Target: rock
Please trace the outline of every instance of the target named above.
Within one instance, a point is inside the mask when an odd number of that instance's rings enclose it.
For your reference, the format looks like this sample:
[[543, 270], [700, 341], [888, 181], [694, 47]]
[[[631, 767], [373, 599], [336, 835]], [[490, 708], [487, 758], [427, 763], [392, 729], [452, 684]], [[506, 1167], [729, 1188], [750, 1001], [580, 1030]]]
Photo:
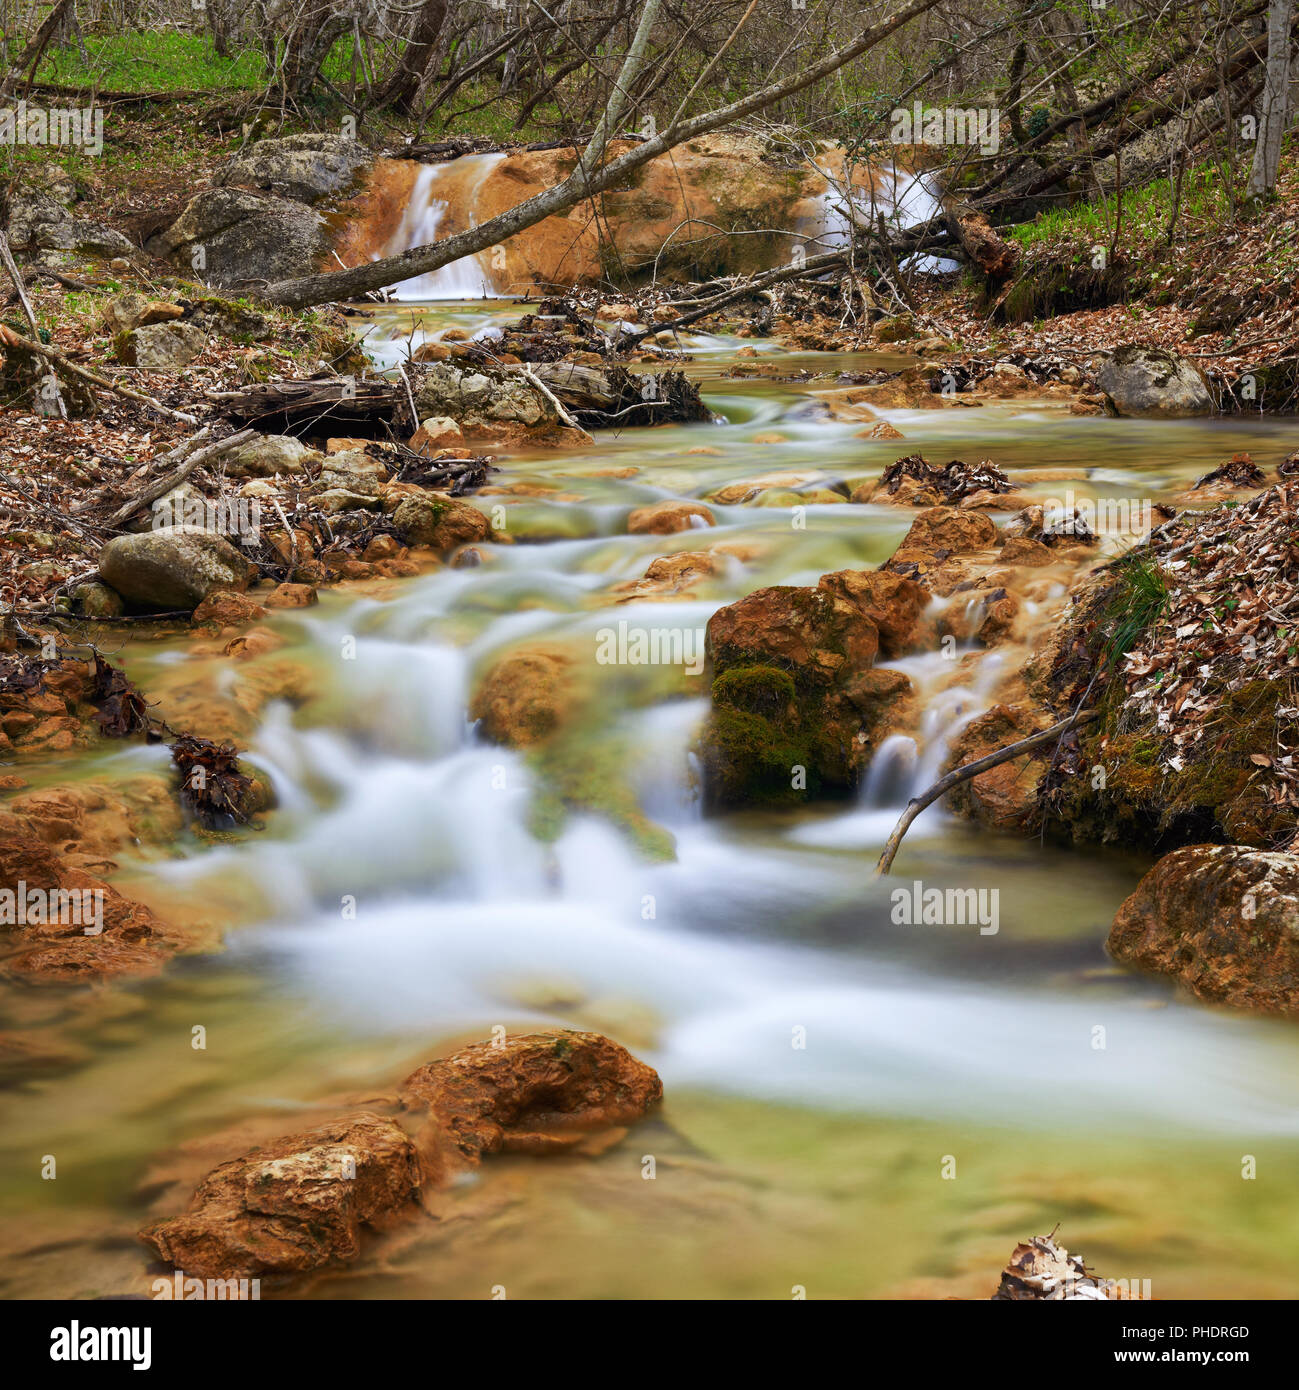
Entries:
[[465, 437], [502, 438], [502, 426], [517, 426], [529, 432], [558, 431], [560, 424], [557, 410], [541, 389], [524, 375], [504, 368], [486, 367], [462, 368], [449, 363], [434, 363], [424, 372], [416, 390], [416, 408], [421, 421], [429, 416], [456, 421]]
[[380, 485], [388, 479], [388, 472], [384, 464], [361, 450], [354, 449], [327, 455], [316, 485], [322, 490], [339, 489], [373, 498], [379, 495]]
[[442, 343], [434, 341], [426, 341], [413, 351], [412, 360], [417, 363], [439, 362], [448, 360], [451, 356], [451, 350]]
[[404, 1081], [400, 1094], [404, 1107], [427, 1117], [420, 1139], [423, 1157], [433, 1177], [444, 1178], [459, 1169], [476, 1166], [486, 1155], [508, 1152], [544, 1155], [568, 1151], [601, 1131], [624, 1127], [643, 1118], [662, 1097], [662, 1083], [655, 1072], [616, 1043], [599, 1034], [572, 1030], [507, 1037], [502, 1044], [482, 1043], [420, 1068]]
[[431, 416], [421, 422], [420, 427], [409, 440], [409, 447], [416, 452], [428, 455], [439, 449], [460, 447], [464, 444], [464, 434], [459, 425], [453, 419], [443, 416]]
[[242, 626], [266, 615], [266, 609], [249, 595], [241, 592], [218, 590], [207, 595], [191, 614], [191, 623], [196, 626], [207, 625], [220, 629]]
[[196, 194], [169, 229], [150, 239], [145, 247], [151, 254], [169, 260], [191, 272], [200, 271], [206, 283], [229, 288], [248, 281], [274, 281], [313, 273], [330, 250], [330, 230], [325, 218], [304, 204], [270, 195], [241, 189], [215, 187]]
[[103, 619], [121, 617], [126, 609], [121, 596], [113, 589], [102, 583], [90, 582], [77, 585], [72, 590], [72, 598], [77, 615], [90, 619]]
[[1038, 567], [1052, 564], [1057, 558], [1047, 546], [1040, 541], [1023, 536], [1018, 536], [1007, 539], [1000, 552], [1000, 561], [1005, 564]]
[[269, 477], [277, 474], [300, 475], [307, 464], [319, 461], [321, 456], [317, 451], [309, 449], [296, 437], [278, 435], [264, 435], [250, 440], [222, 457], [227, 474], [232, 477]]
[[715, 526], [715, 518], [710, 509], [699, 503], [678, 501], [669, 499], [633, 510], [627, 518], [627, 529], [630, 534], [650, 534], [661, 535], [672, 534], [699, 527]]
[[1118, 415], [1139, 418], [1180, 418], [1209, 415], [1214, 409], [1213, 399], [1202, 375], [1194, 365], [1162, 349], [1126, 345], [1115, 350], [1096, 372], [1096, 382]]
[[[1023, 833], [1037, 808], [1036, 789], [1052, 754], [1049, 746], [1007, 761], [955, 786], [946, 798], [951, 811], [994, 829]], [[944, 771], [960, 767], [1003, 748], [1049, 726], [1056, 721], [1031, 702], [1009, 705], [999, 704], [971, 720], [955, 737]]]
[[99, 571], [104, 581], [132, 604], [151, 611], [193, 611], [209, 593], [217, 589], [245, 590], [258, 573], [257, 568], [220, 535], [196, 527], [182, 526], [113, 538], [104, 548], [99, 558]]
[[383, 506], [377, 491], [361, 493], [340, 487], [333, 487], [317, 493], [315, 499], [321, 510], [328, 514], [337, 514], [351, 511], [366, 510], [379, 511]]
[[144, 295], [134, 291], [126, 291], [111, 298], [104, 307], [103, 316], [108, 333], [112, 336], [143, 326], [182, 319], [185, 312], [180, 306], [163, 301], [149, 300]]
[[217, 1167], [201, 1182], [184, 1214], [152, 1224], [140, 1232], [141, 1238], [165, 1262], [198, 1277], [286, 1275], [355, 1259], [360, 1251], [360, 1231], [412, 1203], [420, 1191], [421, 1165], [414, 1143], [393, 1120], [364, 1113], [278, 1140]]
[[315, 605], [318, 601], [318, 592], [313, 585], [286, 582], [278, 584], [271, 593], [260, 598], [263, 605], [266, 609], [280, 608], [300, 608]]
[[894, 641], [908, 640], [920, 607], [920, 586], [850, 571], [824, 576], [815, 589], [784, 586], [761, 589], [714, 614], [707, 627], [707, 652], [714, 674], [711, 690], [713, 710], [700, 742], [705, 801], [710, 808], [801, 802], [824, 791], [843, 793], [853, 789], [879, 740], [894, 728], [912, 687], [903, 673], [870, 669], [881, 642], [876, 619], [883, 617]]
[[125, 974], [151, 973], [159, 970], [173, 948], [166, 925], [142, 904], [131, 902], [110, 886], [66, 862], [57, 849], [18, 828], [18, 817], [0, 812], [0, 889], [9, 895], [38, 893], [51, 904], [60, 903], [55, 920], [3, 925], [6, 953], [5, 972], [75, 982]]
[[1109, 933], [1108, 949], [1119, 962], [1175, 977], [1201, 1000], [1271, 1013], [1299, 1015], [1299, 855], [1241, 847], [1199, 844], [1176, 850], [1160, 859], [1120, 908]]
[[561, 648], [535, 645], [509, 653], [493, 664], [479, 684], [469, 707], [470, 718], [479, 721], [484, 736], [497, 743], [516, 748], [529, 747], [549, 739], [576, 708], [573, 686], [573, 655]]
[[933, 636], [931, 628], [922, 619], [930, 597], [922, 586], [909, 579], [884, 570], [857, 570], [853, 569], [824, 574], [817, 584], [819, 588], [854, 606], [863, 618], [872, 623], [878, 632], [880, 649], [885, 657], [892, 658], [929, 646]]
[[971, 553], [987, 549], [996, 544], [997, 530], [992, 520], [980, 513], [937, 505], [922, 511], [915, 519], [898, 549], [897, 555], [918, 551], [932, 552], [941, 550], [956, 554]]
[[875, 335], [878, 342], [887, 343], [904, 341], [915, 336], [916, 326], [913, 319], [905, 315], [880, 318], [875, 325]]
[[258, 140], [213, 179], [214, 185], [227, 187], [239, 185], [262, 190], [302, 202], [315, 203], [333, 195], [345, 195], [372, 163], [373, 158], [367, 149], [355, 140], [340, 135], [309, 133], [279, 138]]
[[877, 421], [876, 423], [855, 433], [854, 438], [878, 440], [897, 440], [906, 437], [886, 421]]
[[403, 499], [394, 511], [392, 519], [394, 528], [405, 544], [428, 546], [437, 551], [446, 551], [457, 545], [492, 540], [493, 532], [487, 517], [475, 507], [463, 502], [430, 494]]
[[133, 329], [117, 338], [118, 358], [127, 365], [151, 370], [174, 371], [182, 369], [201, 355], [207, 344], [206, 335], [193, 324], [179, 321], [153, 324]]
[[726, 563], [725, 557], [712, 551], [685, 551], [657, 558], [649, 565], [642, 579], [613, 586], [620, 595], [618, 602], [632, 602], [642, 599], [664, 600], [695, 598], [695, 585], [723, 574]]

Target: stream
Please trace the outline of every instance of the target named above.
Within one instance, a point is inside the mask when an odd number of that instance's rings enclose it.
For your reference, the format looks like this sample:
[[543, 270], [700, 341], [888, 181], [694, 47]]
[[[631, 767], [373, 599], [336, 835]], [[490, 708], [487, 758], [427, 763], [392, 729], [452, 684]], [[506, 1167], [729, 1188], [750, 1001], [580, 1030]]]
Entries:
[[[787, 507], [719, 506], [706, 542], [735, 541], [735, 559], [691, 601], [619, 603], [617, 590], [661, 555], [699, 548], [702, 534], [626, 535], [631, 508], [785, 468], [872, 477], [901, 453], [993, 459], [1004, 469], [1076, 468], [1077, 482], [1027, 485], [1032, 494], [1146, 498], [1184, 485], [1241, 449], [1264, 461], [1290, 450], [1292, 427], [1278, 419], [1153, 422], [1074, 417], [1056, 405], [881, 411], [906, 442], [857, 439], [858, 424], [825, 419], [797, 372], [859, 371], [905, 359], [787, 353], [759, 341], [752, 377], [729, 378], [739, 340], [697, 338], [688, 370], [723, 423], [598, 433], [595, 448], [511, 457], [492, 481], [558, 487], [560, 495], [503, 503], [515, 544], [482, 546], [482, 565], [321, 592], [319, 606], [270, 617], [289, 644], [257, 662], [297, 662], [317, 677], [314, 699], [271, 702], [247, 746], [248, 760], [272, 779], [280, 805], [262, 832], [142, 854], [115, 881], [159, 908], [181, 903], [231, 925], [223, 952], [177, 959], [161, 976], [78, 993], [0, 984], [2, 1026], [44, 1033], [78, 1062], [3, 1091], [3, 1186], [7, 1297], [91, 1297], [148, 1290], [135, 1230], [145, 1217], [150, 1163], [163, 1152], [254, 1115], [274, 1114], [288, 1133], [321, 1098], [385, 1092], [418, 1064], [504, 1027], [571, 1026], [607, 1032], [661, 1072], [664, 1111], [596, 1159], [495, 1159], [455, 1191], [451, 1215], [372, 1239], [355, 1265], [300, 1281], [292, 1297], [589, 1297], [988, 1297], [1015, 1243], [1054, 1228], [1104, 1276], [1150, 1281], [1155, 1298], [1299, 1297], [1299, 1035], [1292, 1026], [1206, 1008], [1110, 963], [1103, 946], [1113, 914], [1150, 862], [1134, 852], [997, 837], [932, 808], [914, 826], [887, 881], [872, 880], [873, 862], [909, 793], [931, 782], [952, 734], [988, 704], [993, 651], [956, 687], [937, 654], [899, 661], [926, 698], [921, 730], [881, 748], [857, 803], [703, 818], [691, 745], [707, 704], [704, 681], [673, 668], [590, 664], [606, 716], [583, 732], [584, 755], [624, 770], [647, 815], [675, 837], [676, 862], [650, 863], [598, 813], [573, 816], [553, 844], [537, 839], [528, 816], [536, 774], [522, 755], [480, 741], [466, 714], [475, 681], [499, 653], [526, 638], [590, 646], [610, 623], [702, 629], [715, 609], [767, 584], [810, 584], [827, 571], [884, 562], [908, 528], [910, 510], [812, 505], [799, 525]], [[503, 301], [395, 306], [375, 316], [367, 346], [381, 364], [448, 324], [476, 333], [519, 312]], [[998, 929], [893, 924], [890, 890], [911, 883], [999, 889]], [[150, 695], [233, 680], [229, 662], [176, 639], [125, 646], [128, 674]], [[76, 773], [104, 783], [166, 768], [166, 749], [132, 745], [82, 758]], [[58, 1155], [58, 1180], [41, 1180], [44, 1154]]]

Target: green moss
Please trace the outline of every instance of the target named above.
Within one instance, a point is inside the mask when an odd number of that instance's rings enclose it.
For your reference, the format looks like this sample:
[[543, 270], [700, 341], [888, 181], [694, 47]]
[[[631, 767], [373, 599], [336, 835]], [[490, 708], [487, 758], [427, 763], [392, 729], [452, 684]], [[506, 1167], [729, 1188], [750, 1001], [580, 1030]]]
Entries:
[[[702, 740], [702, 753], [710, 802], [720, 806], [772, 806], [800, 804], [820, 791], [819, 758], [813, 745], [790, 730], [788, 725], [742, 709], [722, 706], [715, 708]], [[794, 768], [805, 768], [806, 788], [794, 787]]]
[[795, 684], [787, 673], [771, 666], [756, 665], [736, 668], [723, 672], [714, 679], [711, 692], [714, 705], [733, 709], [759, 716], [770, 720], [789, 710], [795, 699]]

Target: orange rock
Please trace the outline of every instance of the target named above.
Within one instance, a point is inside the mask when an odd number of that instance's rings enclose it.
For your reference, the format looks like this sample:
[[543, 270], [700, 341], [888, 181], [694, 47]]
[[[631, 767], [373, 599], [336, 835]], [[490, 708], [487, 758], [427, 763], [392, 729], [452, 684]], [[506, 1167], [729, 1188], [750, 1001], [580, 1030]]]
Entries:
[[715, 525], [715, 517], [709, 508], [700, 503], [669, 499], [633, 510], [627, 520], [628, 533], [661, 535], [678, 533], [695, 527]]
[[313, 585], [284, 582], [280, 584], [270, 593], [260, 600], [267, 609], [284, 608], [299, 608], [313, 605], [318, 602], [318, 593]]
[[198, 1277], [285, 1275], [354, 1259], [360, 1252], [360, 1232], [414, 1202], [421, 1183], [420, 1159], [413, 1142], [393, 1120], [364, 1113], [279, 1140], [217, 1167], [198, 1187], [185, 1214], [148, 1225], [139, 1235], [161, 1260]]
[[400, 1095], [406, 1109], [427, 1115], [420, 1137], [421, 1150], [431, 1175], [439, 1179], [480, 1162], [487, 1155], [503, 1152], [549, 1154], [569, 1150], [597, 1132], [639, 1121], [662, 1097], [662, 1083], [655, 1072], [610, 1039], [592, 1032], [565, 1031], [508, 1037], [501, 1045], [482, 1043], [420, 1068], [403, 1082]]
[[509, 653], [492, 665], [476, 690], [469, 711], [471, 719], [480, 721], [483, 734], [494, 742], [517, 748], [529, 747], [548, 739], [577, 708], [573, 695], [573, 657], [565, 649], [538, 644]]
[[1299, 1016], [1299, 857], [1292, 854], [1219, 845], [1196, 845], [1172, 851], [1157, 862], [1118, 911], [1108, 937], [1109, 952], [1120, 962], [1176, 978], [1201, 1000], [1271, 1013]]
[[208, 626], [220, 629], [241, 626], [266, 615], [266, 609], [251, 596], [242, 592], [219, 590], [208, 595], [195, 609], [191, 617], [191, 625], [196, 626]]

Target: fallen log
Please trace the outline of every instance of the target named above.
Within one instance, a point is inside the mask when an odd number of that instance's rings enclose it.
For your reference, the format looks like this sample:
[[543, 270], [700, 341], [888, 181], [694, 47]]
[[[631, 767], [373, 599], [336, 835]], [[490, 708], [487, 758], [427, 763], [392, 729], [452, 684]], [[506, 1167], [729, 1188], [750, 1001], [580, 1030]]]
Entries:
[[1099, 717], [1099, 710], [1077, 711], [1058, 723], [948, 773], [918, 797], [911, 799], [889, 837], [874, 871], [875, 878], [887, 874], [906, 832], [921, 812], [960, 783], [1062, 736], [1073, 729], [1092, 722]]
[[255, 384], [238, 390], [210, 393], [210, 398], [218, 402], [222, 414], [236, 422], [291, 434], [309, 432], [325, 425], [344, 427], [345, 432], [386, 423], [396, 431], [411, 435], [419, 424], [411, 420], [406, 391], [401, 384], [366, 378], [326, 377], [295, 381], [284, 380]]

